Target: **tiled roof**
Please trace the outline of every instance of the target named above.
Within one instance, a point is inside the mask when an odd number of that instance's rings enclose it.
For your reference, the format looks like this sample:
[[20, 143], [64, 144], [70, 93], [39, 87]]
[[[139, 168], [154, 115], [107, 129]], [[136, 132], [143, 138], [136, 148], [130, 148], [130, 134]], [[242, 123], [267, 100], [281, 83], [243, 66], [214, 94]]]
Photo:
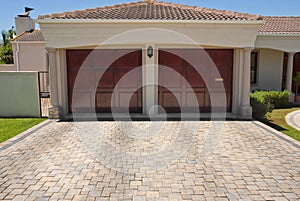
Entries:
[[259, 20], [262, 18], [258, 15], [254, 15], [243, 13], [234, 12], [222, 10], [210, 9], [192, 6], [163, 2], [158, 2], [151, 0], [142, 1], [122, 4], [115, 5], [83, 10], [46, 15], [39, 16], [39, 19], [99, 19], [108, 20], [112, 19], [119, 20], [183, 20], [249, 20]]
[[260, 34], [300, 34], [300, 17], [283, 17], [269, 16], [267, 17], [263, 17], [263, 20], [265, 20], [265, 23], [260, 26], [259, 31]]
[[12, 41], [21, 42], [43, 42], [45, 41], [41, 31], [39, 30], [35, 30], [32, 32], [25, 32], [13, 39]]

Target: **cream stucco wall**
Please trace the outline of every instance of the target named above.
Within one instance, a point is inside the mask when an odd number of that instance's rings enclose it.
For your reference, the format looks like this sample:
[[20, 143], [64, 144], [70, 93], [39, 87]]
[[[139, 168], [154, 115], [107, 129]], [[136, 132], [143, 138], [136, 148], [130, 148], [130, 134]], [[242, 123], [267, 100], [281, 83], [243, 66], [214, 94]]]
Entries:
[[47, 56], [45, 47], [45, 43], [35, 42], [14, 42], [12, 43], [14, 55], [14, 62], [18, 71], [47, 71]]
[[[253, 48], [255, 43], [258, 27], [261, 22], [231, 22], [213, 23], [209, 22], [195, 23], [172, 22], [168, 23], [140, 23], [94, 22], [87, 21], [79, 23], [62, 22], [53, 20], [49, 21], [39, 20], [41, 30], [46, 41], [46, 46], [51, 53], [51, 59], [49, 59], [51, 83], [57, 83], [51, 88], [52, 96], [51, 105], [55, 108], [59, 108], [64, 116], [68, 114], [68, 100], [65, 49], [94, 48], [105, 43], [101, 48], [114, 48], [118, 49], [139, 47], [143, 49], [143, 54], [149, 45], [155, 48], [161, 48], [170, 47], [174, 48], [193, 47], [201, 46], [206, 48], [235, 49], [233, 80], [234, 81], [232, 114], [239, 114], [241, 106], [248, 110], [249, 103], [242, 98], [248, 94], [242, 90], [247, 85], [241, 81], [245, 75], [244, 67], [248, 62], [244, 60], [245, 53], [245, 49]], [[154, 86], [149, 86], [143, 95], [143, 114], [149, 114], [149, 109], [157, 103], [155, 99], [157, 92]], [[157, 71], [154, 67], [151, 72], [145, 68], [143, 71], [143, 82], [152, 84], [157, 78]], [[143, 66], [150, 65], [156, 65], [157, 55], [153, 55], [152, 59], [143, 58]]]
[[[167, 34], [163, 34], [157, 29], [165, 30], [169, 30], [183, 35], [191, 39], [200, 45], [204, 45], [220, 47], [254, 47], [256, 37], [258, 28], [261, 22], [218, 23], [198, 22], [200, 23], [175, 23], [171, 22], [167, 23], [163, 22], [150, 23], [130, 21], [132, 23], [102, 22], [92, 22], [92, 20], [81, 22], [68, 21], [62, 22], [53, 20], [50, 22], [43, 20], [38, 20], [42, 32], [47, 44], [47, 47], [56, 48], [69, 48], [78, 47], [100, 45], [109, 39], [111, 43], [118, 43], [118, 41], [113, 41], [116, 36], [124, 42], [131, 44], [141, 43], [146, 44], [157, 44], [166, 43], [166, 41], [176, 41], [176, 44], [185, 44], [186, 40], [174, 37]], [[142, 28], [146, 31], [142, 34], [136, 34], [135, 30], [141, 30]], [[120, 38], [119, 34], [129, 32], [126, 38]]]
[[38, 78], [38, 72], [0, 72], [0, 117], [40, 117], [40, 104], [39, 99]]
[[286, 52], [299, 52], [300, 50], [300, 36], [298, 35], [283, 35], [277, 34], [279, 35], [258, 35], [255, 44], [255, 48], [267, 48], [274, 49]]
[[282, 79], [283, 57], [283, 52], [281, 51], [269, 49], [261, 49], [257, 50], [254, 50], [258, 52], [258, 65], [257, 80], [257, 84], [250, 85], [252, 90], [256, 89], [265, 90], [277, 90], [277, 91], [281, 90], [282, 83]]

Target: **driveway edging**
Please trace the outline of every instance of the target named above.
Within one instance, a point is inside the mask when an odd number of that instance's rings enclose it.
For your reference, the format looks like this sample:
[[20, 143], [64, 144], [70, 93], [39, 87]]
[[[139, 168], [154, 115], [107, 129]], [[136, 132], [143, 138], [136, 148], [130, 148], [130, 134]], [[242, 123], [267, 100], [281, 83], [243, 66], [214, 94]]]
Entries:
[[295, 119], [297, 115], [298, 116], [299, 115], [300, 117], [300, 110], [295, 110], [297, 111], [292, 112], [287, 115], [286, 116], [285, 121], [286, 119], [287, 124], [292, 127], [295, 128], [295, 129], [300, 131], [300, 125], [296, 123]]
[[1, 143], [0, 144], [0, 152], [4, 150], [21, 141], [42, 128], [47, 125], [54, 122], [54, 120], [50, 120], [48, 119], [30, 128], [15, 136]]
[[291, 145], [299, 149], [300, 149], [300, 142], [285, 134], [263, 123], [258, 121], [254, 121], [254, 125], [255, 124], [263, 129], [268, 131], [272, 134], [278, 138], [282, 139], [282, 140]]

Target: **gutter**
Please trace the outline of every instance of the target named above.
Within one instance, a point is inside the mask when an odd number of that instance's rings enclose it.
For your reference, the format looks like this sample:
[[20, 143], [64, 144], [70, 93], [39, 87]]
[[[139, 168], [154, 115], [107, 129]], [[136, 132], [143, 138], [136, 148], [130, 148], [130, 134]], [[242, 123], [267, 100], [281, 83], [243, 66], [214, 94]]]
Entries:
[[259, 34], [258, 35], [258, 36], [267, 37], [300, 37], [300, 34], [281, 34], [283, 33], [278, 34], [274, 33], [270, 34], [265, 33], [267, 34], [261, 34], [263, 33]]
[[19, 71], [20, 71], [19, 64], [19, 44], [17, 40], [16, 43], [17, 48], [16, 53], [16, 70]]

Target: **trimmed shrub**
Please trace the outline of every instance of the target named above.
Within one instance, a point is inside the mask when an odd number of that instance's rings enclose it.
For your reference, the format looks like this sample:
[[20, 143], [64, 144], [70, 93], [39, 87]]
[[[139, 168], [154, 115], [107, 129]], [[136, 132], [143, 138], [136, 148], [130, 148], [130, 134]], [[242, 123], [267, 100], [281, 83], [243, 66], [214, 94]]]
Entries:
[[252, 112], [253, 116], [255, 119], [264, 117], [264, 116], [267, 112], [271, 112], [273, 108], [272, 105], [269, 104], [264, 102], [262, 97], [261, 94], [253, 93], [250, 96], [250, 103], [252, 107]]
[[265, 102], [268, 102], [273, 105], [275, 109], [284, 108], [290, 107], [289, 106], [289, 98], [290, 94], [286, 89], [285, 91], [279, 92], [275, 91], [271, 91], [267, 92], [264, 96]]
[[256, 118], [262, 118], [267, 112], [271, 112], [274, 108], [286, 108], [290, 106], [288, 101], [289, 99], [290, 93], [286, 90], [284, 91], [254, 91], [256, 92], [250, 94], [250, 103], [252, 107], [253, 111], [253, 117]]

